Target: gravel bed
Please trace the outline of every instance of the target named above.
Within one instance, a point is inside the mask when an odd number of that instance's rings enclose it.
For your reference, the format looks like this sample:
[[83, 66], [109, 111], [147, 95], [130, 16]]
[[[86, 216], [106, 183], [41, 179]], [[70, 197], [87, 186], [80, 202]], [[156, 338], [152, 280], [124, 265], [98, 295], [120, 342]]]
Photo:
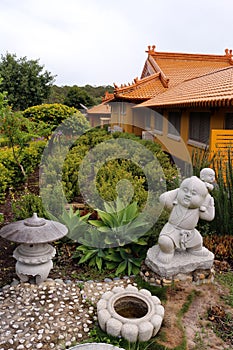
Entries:
[[58, 350], [68, 348], [88, 339], [89, 332], [93, 326], [97, 321], [96, 304], [103, 293], [111, 289], [115, 286], [125, 286], [131, 284], [137, 285], [129, 278], [115, 280], [107, 279], [102, 282], [98, 282], [90, 281], [86, 282], [80, 281], [74, 282], [57, 279], [53, 280], [49, 279], [39, 285], [15, 281], [10, 285], [4, 286], [0, 291], [0, 350], [40, 349], [47, 350], [54, 349]]

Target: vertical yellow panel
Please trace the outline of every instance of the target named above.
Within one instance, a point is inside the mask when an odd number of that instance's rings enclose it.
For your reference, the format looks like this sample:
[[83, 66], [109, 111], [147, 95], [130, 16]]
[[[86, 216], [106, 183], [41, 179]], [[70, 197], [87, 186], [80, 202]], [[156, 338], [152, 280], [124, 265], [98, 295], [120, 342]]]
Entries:
[[[210, 149], [213, 153], [218, 155], [219, 159], [221, 159], [221, 163], [223, 172], [223, 175], [225, 172], [225, 168], [228, 157], [229, 149], [231, 154], [231, 159], [233, 159], [233, 130], [215, 129], [213, 129], [211, 135], [211, 142]], [[224, 174], [224, 179], [226, 179]]]

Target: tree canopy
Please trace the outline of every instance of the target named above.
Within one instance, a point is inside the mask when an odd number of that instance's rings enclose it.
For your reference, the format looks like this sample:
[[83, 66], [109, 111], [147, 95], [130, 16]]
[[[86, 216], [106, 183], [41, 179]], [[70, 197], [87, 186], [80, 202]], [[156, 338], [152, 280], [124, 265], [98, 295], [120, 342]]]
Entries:
[[82, 105], [89, 107], [94, 105], [94, 101], [93, 99], [86, 91], [75, 85], [74, 86], [70, 88], [64, 101], [64, 104], [71, 107], [75, 107], [75, 108], [79, 109], [83, 107]]
[[[3, 111], [7, 104], [6, 96], [6, 92], [4, 91], [2, 92], [0, 92], [0, 113]], [[2, 80], [0, 77], [0, 88], [1, 86]]]
[[[78, 85], [70, 86], [61, 86], [53, 85], [51, 88], [51, 93], [47, 100], [44, 102], [49, 103], [60, 103], [64, 104], [66, 99], [67, 95], [70, 90], [73, 92], [68, 95], [73, 95], [70, 101], [66, 101], [66, 102], [70, 103], [74, 99], [75, 104], [79, 99], [78, 95], [81, 95], [82, 98], [84, 98], [84, 105], [90, 101], [86, 96], [87, 95], [89, 96], [94, 103], [92, 104], [97, 105], [102, 102], [103, 97], [105, 96], [105, 92], [113, 93], [114, 89], [113, 86], [109, 85], [99, 86], [93, 86], [86, 84], [88, 85], [83, 86], [77, 86]], [[74, 95], [77, 91], [77, 87], [78, 87], [79, 92], [76, 96]], [[84, 95], [80, 93], [82, 91], [84, 91]], [[80, 109], [80, 106], [77, 108]], [[88, 104], [87, 107], [89, 107]]]
[[31, 106], [41, 104], [44, 100], [48, 98], [52, 84], [54, 81], [55, 76], [46, 70], [44, 70], [44, 66], [39, 64], [39, 60], [29, 60], [25, 57], [17, 58], [16, 54], [5, 53], [6, 55], [1, 55], [0, 66], [0, 77], [2, 78], [2, 82], [0, 86], [0, 92], [7, 92], [8, 103], [12, 106], [13, 110], [23, 110]]

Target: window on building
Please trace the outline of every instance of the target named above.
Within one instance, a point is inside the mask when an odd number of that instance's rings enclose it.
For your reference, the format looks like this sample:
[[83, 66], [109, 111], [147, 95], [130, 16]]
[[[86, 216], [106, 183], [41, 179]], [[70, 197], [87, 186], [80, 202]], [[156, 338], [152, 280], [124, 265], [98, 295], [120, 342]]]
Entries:
[[209, 144], [210, 126], [210, 113], [208, 112], [192, 112], [190, 113], [189, 122], [189, 139], [198, 142], [205, 144]]
[[225, 118], [225, 129], [232, 130], [233, 128], [233, 113], [226, 113]]
[[176, 136], [180, 136], [181, 117], [181, 112], [177, 111], [170, 111], [168, 115], [168, 134]]
[[154, 112], [154, 125], [155, 130], [162, 132], [163, 130], [163, 115], [157, 112]]
[[126, 103], [125, 102], [121, 102], [121, 115], [125, 115], [126, 113]]
[[144, 126], [146, 130], [150, 130], [151, 128], [151, 110], [147, 108], [144, 109], [144, 107], [142, 111], [141, 111], [143, 116], [144, 122]]

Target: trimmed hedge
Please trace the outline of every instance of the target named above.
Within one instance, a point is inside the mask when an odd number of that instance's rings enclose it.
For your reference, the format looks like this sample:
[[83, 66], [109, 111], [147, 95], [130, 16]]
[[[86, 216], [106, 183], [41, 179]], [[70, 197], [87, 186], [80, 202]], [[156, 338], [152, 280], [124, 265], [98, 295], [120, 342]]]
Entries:
[[[86, 178], [85, 174], [89, 174], [89, 163], [86, 164], [87, 169], [84, 170], [84, 178], [82, 179], [79, 174], [79, 168], [83, 161], [84, 156], [93, 148], [98, 145], [101, 153], [95, 155], [96, 168], [103, 160], [104, 153], [106, 161], [100, 168], [95, 178], [98, 192], [107, 201], [115, 200], [117, 195], [117, 190], [122, 190], [117, 188], [117, 183], [122, 179], [129, 180], [134, 189], [134, 196], [132, 200], [137, 201], [140, 206], [144, 205], [148, 194], [147, 181], [142, 169], [129, 160], [132, 154], [143, 166], [143, 162], [147, 160], [142, 158], [139, 146], [138, 155], [135, 152], [135, 147], [128, 147], [128, 149], [118, 146], [117, 144], [105, 143], [106, 141], [118, 138], [136, 140], [140, 146], [151, 151], [156, 157], [164, 172], [167, 183], [167, 189], [177, 176], [177, 170], [171, 164], [167, 155], [162, 151], [160, 146], [152, 142], [142, 140], [130, 134], [122, 133], [111, 134], [102, 129], [93, 129], [79, 138], [68, 154], [64, 163], [62, 176], [63, 186], [67, 200], [72, 201], [80, 195], [79, 182], [83, 183], [86, 193], [93, 190], [93, 182]], [[152, 180], [155, 179], [154, 184], [157, 180], [156, 173], [157, 169], [152, 168], [149, 175]], [[115, 157], [116, 154], [125, 155], [124, 159], [111, 159], [111, 154]], [[130, 197], [130, 187], [127, 191], [124, 185], [122, 191], [126, 190], [125, 193], [126, 197]]]
[[[0, 200], [3, 201], [6, 193], [6, 191], [10, 186], [15, 188], [20, 184], [26, 180], [22, 177], [22, 173], [14, 158], [12, 149], [6, 147], [1, 149], [0, 156]], [[28, 147], [24, 148], [20, 155], [20, 159], [21, 163], [24, 167], [27, 176], [31, 174], [36, 168], [40, 164], [41, 158], [46, 142], [44, 141], [37, 141], [35, 142], [31, 142]], [[15, 152], [20, 152], [17, 148]]]
[[60, 124], [66, 119], [71, 116], [75, 114], [81, 114], [82, 117], [82, 115], [77, 109], [73, 107], [69, 107], [63, 104], [55, 103], [53, 104], [44, 104], [31, 107], [30, 107], [23, 111], [23, 116], [35, 122], [43, 122], [50, 126], [55, 127]]

